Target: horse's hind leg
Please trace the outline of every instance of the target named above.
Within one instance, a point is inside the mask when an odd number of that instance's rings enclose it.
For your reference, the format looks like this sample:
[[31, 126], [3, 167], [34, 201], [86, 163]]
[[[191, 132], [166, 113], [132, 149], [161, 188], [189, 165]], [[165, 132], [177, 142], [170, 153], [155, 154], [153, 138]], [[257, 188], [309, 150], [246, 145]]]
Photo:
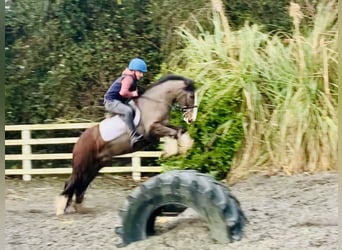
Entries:
[[67, 202], [65, 208], [65, 213], [69, 213], [74, 212], [71, 205], [72, 205], [72, 199], [75, 192], [76, 186], [77, 186], [77, 182], [76, 178], [73, 178], [73, 175], [69, 180], [65, 182], [65, 187], [63, 192], [62, 193], [66, 198], [67, 196]]
[[94, 171], [87, 174], [89, 175], [83, 177], [81, 181], [80, 179], [79, 182], [75, 189], [75, 196], [76, 196], [75, 200], [76, 204], [80, 204], [83, 202], [85, 193], [88, 187], [93, 180], [94, 180], [98, 173], [98, 169]]
[[71, 207], [73, 195], [75, 191], [75, 180], [72, 175], [65, 183], [63, 192], [56, 198], [55, 207], [56, 205], [56, 215], [60, 215], [65, 213], [69, 213], [72, 212]]
[[84, 197], [86, 189], [85, 189], [82, 191], [76, 190], [75, 207], [76, 211], [81, 213], [86, 210], [82, 207], [83, 200], [84, 202]]
[[85, 193], [90, 183], [93, 181], [97, 174], [97, 171], [96, 173], [92, 173], [92, 175], [90, 176], [85, 177], [84, 179], [80, 180], [76, 188], [75, 189], [75, 197], [76, 195], [75, 202], [75, 208], [77, 212], [86, 212], [89, 210], [82, 207], [82, 204], [84, 200]]

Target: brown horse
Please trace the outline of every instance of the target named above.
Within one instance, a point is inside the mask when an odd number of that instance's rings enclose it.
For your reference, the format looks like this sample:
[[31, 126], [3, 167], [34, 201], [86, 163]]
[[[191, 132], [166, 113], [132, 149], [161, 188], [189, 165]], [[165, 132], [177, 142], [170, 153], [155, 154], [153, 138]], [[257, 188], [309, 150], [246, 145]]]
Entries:
[[[132, 149], [129, 139], [129, 135], [127, 131], [118, 134], [115, 139], [105, 135], [105, 120], [99, 124], [87, 129], [83, 132], [73, 148], [73, 170], [71, 175], [65, 183], [65, 187], [60, 197], [65, 201], [61, 207], [57, 208], [56, 214], [61, 214], [70, 212], [73, 196], [75, 193], [76, 199], [75, 198], [76, 205], [80, 205], [83, 201], [85, 192], [89, 185], [97, 175], [102, 167], [107, 166], [111, 163], [113, 156], [120, 155], [136, 151], [150, 145], [158, 143], [161, 137], [168, 136], [175, 138], [180, 138], [185, 131], [183, 128], [174, 126], [169, 123], [169, 114], [173, 105], [179, 105], [183, 112], [184, 119], [189, 123], [192, 121], [193, 110], [195, 101], [194, 85], [192, 80], [178, 75], [167, 75], [146, 90], [139, 98], [135, 99], [136, 113], [140, 111], [141, 118], [137, 128], [140, 133], [144, 135], [144, 140]], [[119, 121], [116, 120], [111, 130], [115, 130]], [[108, 119], [112, 118], [107, 118], [107, 124], [111, 124]], [[121, 119], [117, 117], [112, 117], [119, 119], [121, 123]], [[103, 128], [101, 132], [101, 124]]]

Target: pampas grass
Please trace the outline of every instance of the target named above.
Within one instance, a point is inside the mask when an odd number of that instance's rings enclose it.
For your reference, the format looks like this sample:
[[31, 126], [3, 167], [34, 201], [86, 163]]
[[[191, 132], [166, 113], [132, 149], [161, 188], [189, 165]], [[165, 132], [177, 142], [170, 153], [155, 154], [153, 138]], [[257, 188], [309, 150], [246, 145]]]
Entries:
[[[299, 5], [292, 2], [289, 7], [289, 14], [293, 19], [293, 33], [278, 35], [264, 34], [257, 25], [247, 25], [238, 31], [232, 31], [222, 24], [221, 12], [213, 12], [213, 32], [205, 31], [198, 23], [198, 33], [181, 27], [179, 33], [186, 46], [182, 51], [177, 51], [169, 63], [169, 69], [194, 79], [200, 86], [198, 93], [198, 100], [201, 106], [201, 101], [209, 90], [215, 89], [215, 98], [230, 96], [235, 99], [237, 92], [242, 101], [244, 137], [243, 142], [233, 161], [229, 175], [229, 180], [244, 178], [252, 173], [259, 172], [270, 174], [282, 172], [288, 175], [301, 172], [309, 173], [336, 169], [337, 153], [337, 37], [337, 1], [327, 0], [318, 4], [312, 27], [301, 27], [302, 12]], [[216, 105], [216, 100], [213, 101], [201, 110], [210, 110], [210, 105]], [[229, 45], [225, 44], [229, 36]], [[228, 119], [226, 125], [230, 125]]]

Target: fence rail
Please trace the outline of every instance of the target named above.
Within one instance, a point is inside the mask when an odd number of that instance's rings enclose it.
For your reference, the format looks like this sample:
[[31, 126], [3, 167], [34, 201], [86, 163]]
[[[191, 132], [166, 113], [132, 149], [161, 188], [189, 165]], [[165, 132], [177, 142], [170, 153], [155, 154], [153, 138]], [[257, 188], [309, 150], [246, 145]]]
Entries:
[[[58, 174], [70, 174], [72, 170], [71, 166], [63, 168], [33, 168], [32, 160], [51, 160], [72, 159], [72, 152], [62, 153], [56, 153], [34, 154], [33, 155], [31, 145], [65, 144], [74, 144], [78, 139], [78, 137], [52, 138], [31, 138], [31, 131], [38, 130], [66, 130], [85, 129], [94, 125], [97, 123], [71, 123], [67, 124], [45, 124], [23, 125], [5, 125], [5, 132], [12, 131], [17, 131], [21, 132], [21, 139], [9, 139], [5, 140], [5, 146], [21, 146], [22, 154], [5, 154], [5, 161], [22, 161], [22, 169], [5, 169], [5, 175], [22, 175], [23, 180], [27, 181], [31, 180], [31, 175]], [[141, 166], [141, 158], [159, 158], [161, 155], [161, 151], [138, 151], [133, 153], [117, 156], [114, 158], [131, 158], [131, 166], [106, 166], [100, 170], [100, 173], [127, 173], [131, 172], [134, 180], [139, 180], [142, 172], [161, 172], [161, 166]]]

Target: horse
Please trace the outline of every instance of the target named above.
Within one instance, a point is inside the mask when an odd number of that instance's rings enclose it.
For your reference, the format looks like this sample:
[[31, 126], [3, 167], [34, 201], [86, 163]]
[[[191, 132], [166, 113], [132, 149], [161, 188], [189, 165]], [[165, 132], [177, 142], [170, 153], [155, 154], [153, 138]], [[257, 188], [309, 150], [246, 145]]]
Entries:
[[129, 134], [122, 120], [118, 115], [105, 119], [98, 124], [87, 129], [82, 133], [73, 147], [72, 158], [72, 171], [71, 175], [65, 182], [64, 189], [59, 196], [59, 207], [55, 209], [57, 215], [73, 212], [72, 203], [73, 196], [75, 195], [75, 202], [74, 207], [80, 206], [83, 202], [85, 193], [90, 183], [95, 179], [102, 167], [111, 164], [114, 156], [130, 153], [151, 145], [155, 145], [159, 142], [161, 137], [171, 137], [175, 139], [179, 139], [187, 132], [184, 128], [170, 124], [169, 118], [172, 107], [177, 106], [181, 108], [183, 114], [183, 118], [189, 125], [194, 119], [193, 117], [195, 105], [195, 89], [193, 80], [179, 75], [170, 74], [160, 78], [158, 81], [149, 87], [137, 98], [130, 103], [135, 110], [135, 120], [138, 132], [144, 135], [143, 141], [134, 146], [130, 145]]

